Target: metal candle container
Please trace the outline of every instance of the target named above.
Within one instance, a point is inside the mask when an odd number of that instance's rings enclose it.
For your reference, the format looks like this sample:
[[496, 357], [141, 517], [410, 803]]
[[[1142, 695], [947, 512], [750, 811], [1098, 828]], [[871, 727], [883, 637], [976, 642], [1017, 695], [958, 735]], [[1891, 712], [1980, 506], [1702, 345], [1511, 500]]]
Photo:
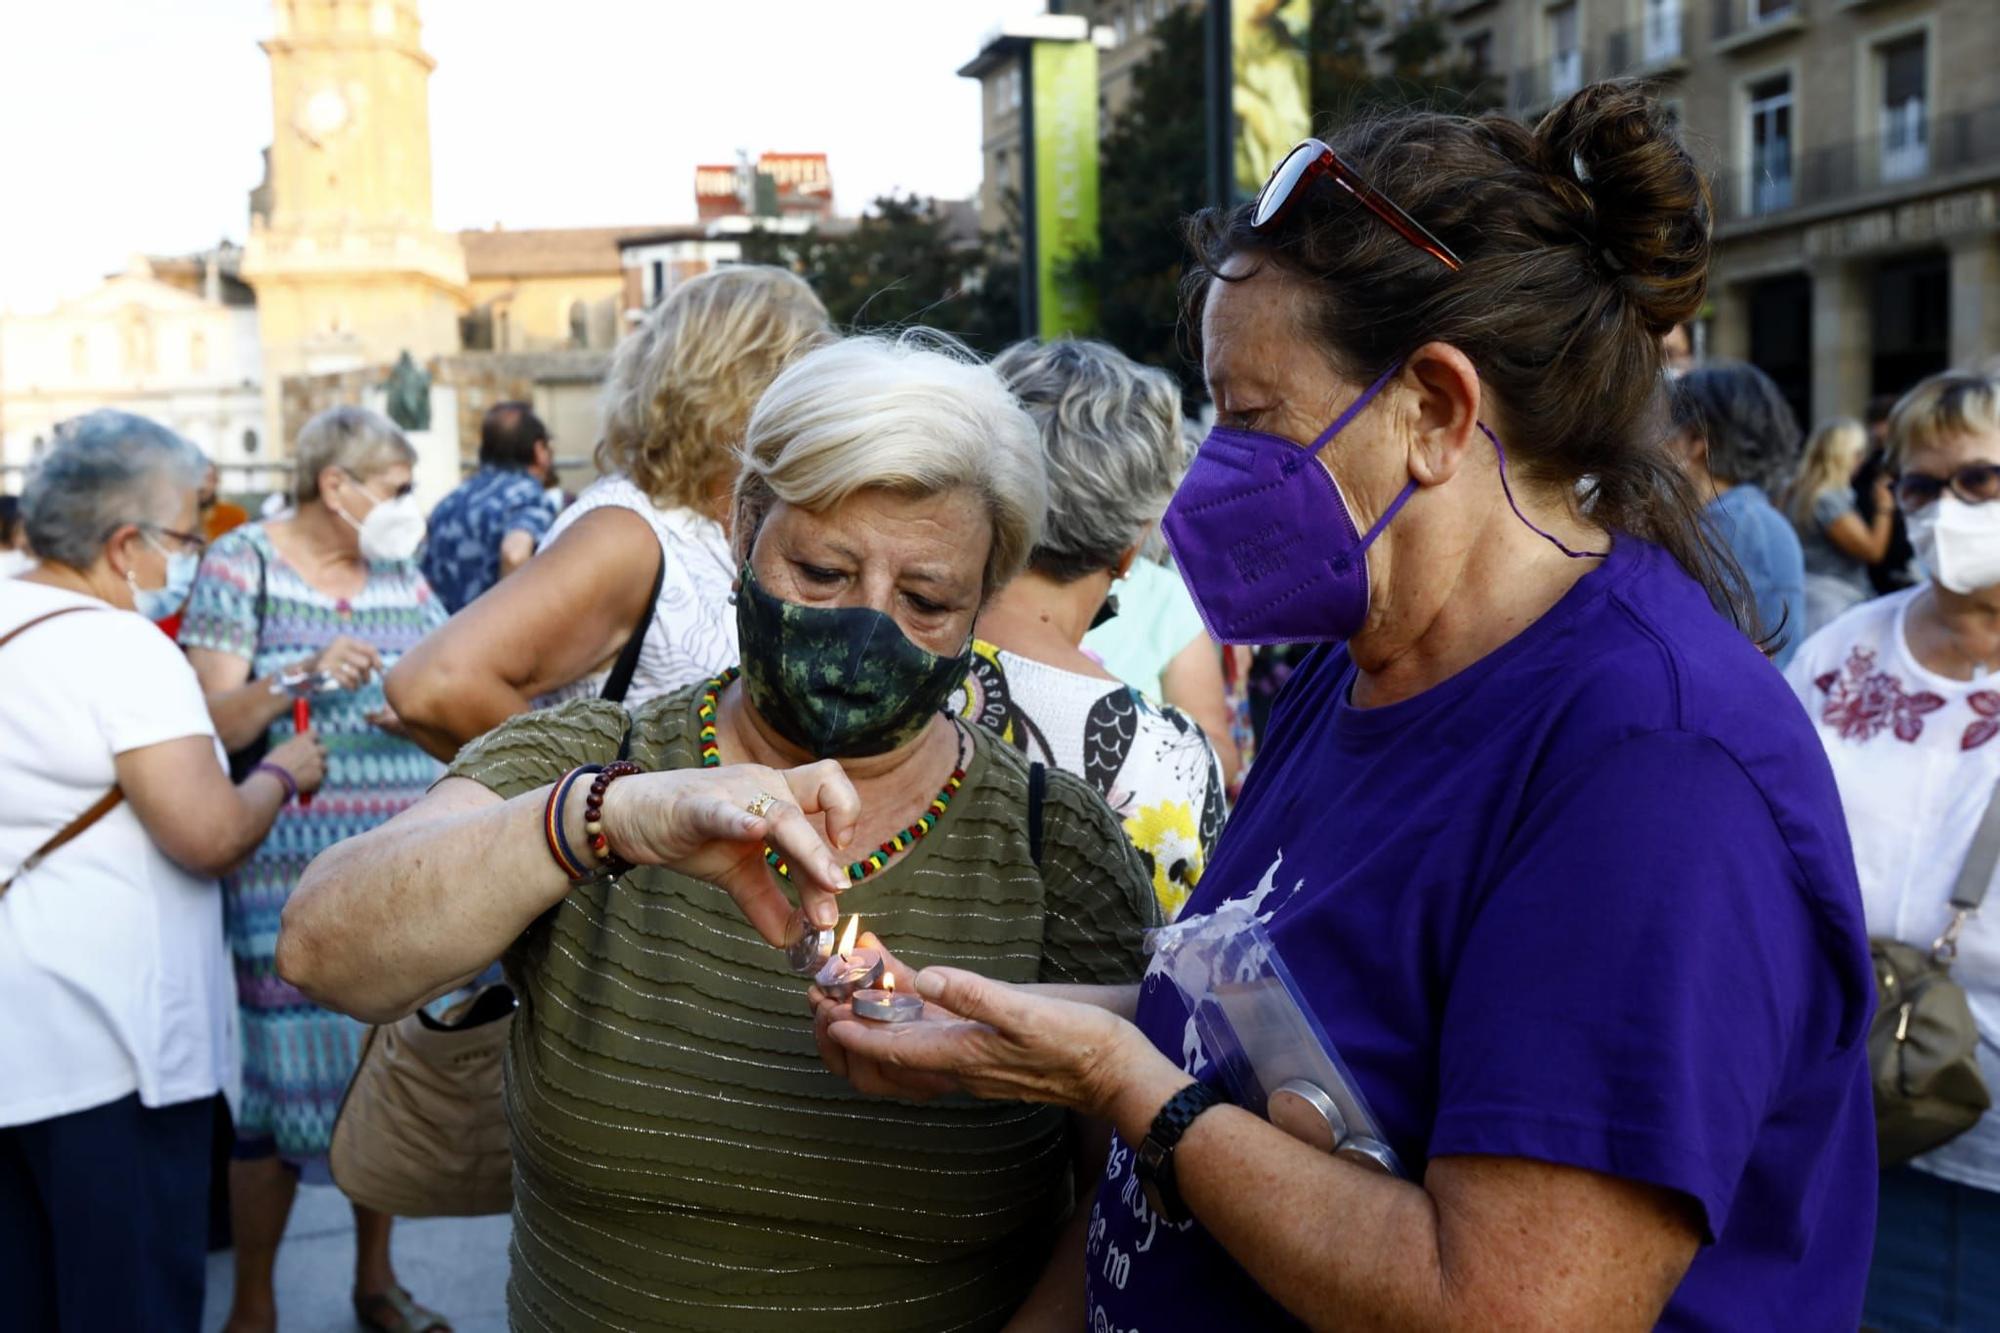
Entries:
[[794, 917], [791, 940], [787, 947], [787, 960], [792, 971], [799, 976], [812, 977], [834, 956], [836, 931], [831, 927], [822, 929], [814, 927], [801, 914]]
[[885, 963], [877, 949], [863, 948], [829, 958], [814, 976], [815, 984], [830, 998], [837, 1003], [845, 1001], [857, 991], [876, 987], [885, 976]]
[[[852, 997], [852, 1012], [856, 1018], [887, 1024], [897, 1024], [915, 1021], [922, 1017], [924, 1002], [918, 995], [896, 992], [891, 984], [890, 988], [857, 990]], [[893, 984], [893, 977], [887, 979]]]

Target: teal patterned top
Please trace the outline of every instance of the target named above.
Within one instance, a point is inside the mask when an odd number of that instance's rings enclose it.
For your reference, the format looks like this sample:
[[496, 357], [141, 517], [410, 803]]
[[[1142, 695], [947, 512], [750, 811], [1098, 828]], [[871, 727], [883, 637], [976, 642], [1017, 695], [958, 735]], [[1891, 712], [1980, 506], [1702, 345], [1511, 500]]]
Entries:
[[[366, 716], [386, 706], [378, 678], [355, 690], [317, 695], [312, 702], [312, 722], [326, 743], [328, 777], [310, 805], [286, 805], [262, 846], [223, 883], [225, 924], [236, 974], [243, 1046], [243, 1095], [237, 1120], [239, 1137], [259, 1147], [274, 1139], [278, 1154], [303, 1166], [317, 1166], [324, 1158], [341, 1096], [358, 1057], [363, 1025], [316, 1006], [278, 977], [273, 963], [280, 914], [305, 865], [331, 844], [369, 830], [418, 800], [443, 769], [415, 745], [377, 728]], [[262, 523], [239, 527], [208, 548], [179, 631], [182, 646], [230, 653], [250, 661], [253, 679], [302, 664], [341, 634], [372, 644], [389, 665], [445, 620], [445, 611], [413, 562], [372, 564], [363, 590], [353, 599], [335, 599], [312, 587], [273, 547]], [[289, 711], [268, 730], [274, 746], [295, 734]]]

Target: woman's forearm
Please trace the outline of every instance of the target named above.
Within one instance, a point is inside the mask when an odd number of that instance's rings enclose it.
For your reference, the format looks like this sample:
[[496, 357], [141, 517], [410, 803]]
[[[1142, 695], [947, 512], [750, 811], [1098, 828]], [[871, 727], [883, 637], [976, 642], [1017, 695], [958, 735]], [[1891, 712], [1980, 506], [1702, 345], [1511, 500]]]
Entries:
[[1122, 985], [1091, 985], [1040, 983], [1022, 987], [1037, 994], [1050, 998], [1091, 1005], [1109, 1012], [1128, 1021], [1133, 1021], [1136, 1017], [1139, 989], [1138, 983]]
[[422, 643], [393, 667], [384, 681], [387, 698], [412, 739], [434, 757], [449, 763], [464, 744], [533, 707], [533, 701], [513, 684], [475, 659], [453, 667], [443, 652]]
[[242, 685], [208, 693], [207, 702], [212, 722], [225, 749], [232, 753], [245, 749], [257, 740], [274, 721], [289, 710], [290, 698], [274, 688], [276, 677], [248, 681]]
[[310, 864], [286, 907], [276, 953], [279, 974], [317, 1001], [373, 1023], [401, 1016], [457, 979], [484, 967], [572, 887], [547, 852], [541, 823], [547, 788], [504, 801], [470, 782], [448, 781], [416, 808], [367, 833], [334, 845]]

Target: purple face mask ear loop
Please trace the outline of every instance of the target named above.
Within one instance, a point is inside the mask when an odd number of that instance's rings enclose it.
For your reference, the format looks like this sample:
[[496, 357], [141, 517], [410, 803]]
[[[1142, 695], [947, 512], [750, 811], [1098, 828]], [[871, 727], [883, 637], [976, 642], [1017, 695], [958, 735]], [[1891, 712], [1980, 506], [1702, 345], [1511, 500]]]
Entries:
[[1607, 558], [1608, 552], [1574, 551], [1551, 534], [1536, 525], [1521, 511], [1512, 494], [1507, 475], [1506, 457], [1503, 446], [1496, 436], [1484, 422], [1478, 422], [1479, 427], [1495, 448], [1503, 492], [1511, 509], [1519, 521], [1547, 541], [1566, 556], [1573, 559], [1594, 558]]
[[1317, 456], [1350, 421], [1369, 404], [1394, 375], [1401, 370], [1403, 363], [1399, 361], [1386, 370], [1308, 446], [1301, 453], [1301, 457], [1289, 465], [1294, 471], [1306, 458]]

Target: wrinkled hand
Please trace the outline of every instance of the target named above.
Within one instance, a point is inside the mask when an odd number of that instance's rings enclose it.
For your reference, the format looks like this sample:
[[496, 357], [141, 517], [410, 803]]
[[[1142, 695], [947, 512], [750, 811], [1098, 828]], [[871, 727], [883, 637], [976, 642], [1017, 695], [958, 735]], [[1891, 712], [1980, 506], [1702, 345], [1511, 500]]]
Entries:
[[309, 795], [318, 790], [325, 779], [325, 748], [319, 733], [311, 729], [296, 735], [270, 750], [265, 761], [280, 767], [292, 777], [302, 795]]
[[373, 645], [346, 635], [339, 635], [302, 667], [307, 672], [325, 672], [344, 689], [352, 690], [364, 684], [383, 669], [382, 657]]
[[[834, 1002], [817, 984], [808, 989], [808, 1003], [814, 1019], [814, 1038], [823, 1062], [833, 1074], [848, 1081], [860, 1092], [920, 1102], [963, 1089], [951, 1074], [888, 1067], [869, 1057], [853, 1053], [832, 1039], [830, 1031], [834, 1022], [854, 1019], [850, 1002]], [[858, 941], [859, 946], [878, 949], [898, 991], [917, 994], [918, 973], [893, 955], [872, 932], [865, 932]], [[926, 1000], [923, 1021], [957, 1023], [963, 1020], [939, 1003]]]
[[[827, 1018], [830, 1041], [845, 1051], [850, 1079], [859, 1090], [901, 1094], [904, 1086], [940, 1088], [939, 1079], [981, 1098], [1052, 1103], [1105, 1119], [1135, 1068], [1166, 1061], [1133, 1025], [1097, 1006], [1041, 995], [956, 968], [928, 968], [915, 978], [929, 1020], [934, 1005], [944, 1011], [941, 1020], [887, 1026], [836, 1015]], [[861, 1070], [874, 1086], [864, 1087], [855, 1075]]]
[[[806, 816], [821, 814], [835, 848], [851, 842], [860, 813], [859, 797], [838, 763], [830, 760], [783, 771], [747, 764], [635, 775], [615, 782], [607, 790], [603, 811], [604, 831], [614, 853], [635, 864], [660, 865], [715, 884], [728, 892], [751, 925], [774, 947], [786, 945], [793, 909], [763, 857], [766, 842], [789, 863], [801, 911], [824, 928], [838, 921], [837, 894], [848, 886], [845, 868]], [[761, 817], [749, 814], [749, 808], [762, 794], [775, 798]]]

